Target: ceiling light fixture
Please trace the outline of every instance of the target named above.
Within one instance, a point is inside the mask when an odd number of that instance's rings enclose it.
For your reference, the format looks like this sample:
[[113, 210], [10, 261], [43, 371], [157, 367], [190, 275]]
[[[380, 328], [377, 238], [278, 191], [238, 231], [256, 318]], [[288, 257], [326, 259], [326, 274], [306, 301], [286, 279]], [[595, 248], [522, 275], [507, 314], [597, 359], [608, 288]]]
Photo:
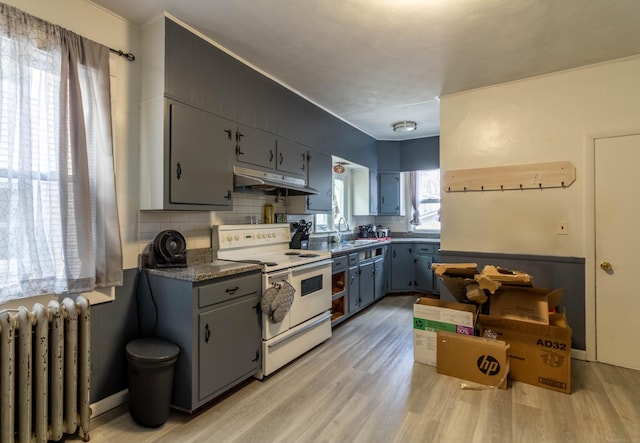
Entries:
[[403, 121], [392, 124], [394, 132], [408, 132], [413, 131], [417, 129], [417, 123], [412, 121]]

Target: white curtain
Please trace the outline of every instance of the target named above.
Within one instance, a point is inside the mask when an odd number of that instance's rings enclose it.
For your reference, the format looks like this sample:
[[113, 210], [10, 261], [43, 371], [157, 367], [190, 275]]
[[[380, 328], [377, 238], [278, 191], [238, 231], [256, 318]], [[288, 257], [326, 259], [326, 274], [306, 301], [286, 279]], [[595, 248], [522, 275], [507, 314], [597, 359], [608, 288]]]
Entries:
[[410, 196], [412, 207], [412, 217], [410, 221], [410, 224], [415, 226], [420, 225], [420, 215], [419, 208], [417, 200], [418, 196], [418, 191], [417, 187], [418, 183], [417, 171], [411, 171], [409, 176], [410, 182]]
[[111, 122], [108, 48], [4, 4], [0, 5], [0, 301], [44, 293], [84, 292], [100, 287], [122, 285], [122, 257], [116, 201]]

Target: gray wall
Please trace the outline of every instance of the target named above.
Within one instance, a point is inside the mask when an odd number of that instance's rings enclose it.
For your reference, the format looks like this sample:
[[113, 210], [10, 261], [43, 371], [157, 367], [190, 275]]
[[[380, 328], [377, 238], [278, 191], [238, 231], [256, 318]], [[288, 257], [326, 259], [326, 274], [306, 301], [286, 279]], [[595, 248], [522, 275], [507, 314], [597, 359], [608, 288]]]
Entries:
[[378, 172], [405, 172], [409, 171], [439, 169], [440, 150], [439, 152], [440, 140], [438, 136], [401, 141], [377, 141], [376, 148], [378, 160]]
[[116, 287], [115, 301], [96, 305], [91, 307], [91, 355], [92, 359], [91, 390], [91, 403], [98, 401], [127, 388], [127, 381], [125, 347], [128, 342], [138, 336], [138, 329], [136, 299], [138, 280], [138, 269], [129, 269], [124, 271], [124, 283], [122, 287]]

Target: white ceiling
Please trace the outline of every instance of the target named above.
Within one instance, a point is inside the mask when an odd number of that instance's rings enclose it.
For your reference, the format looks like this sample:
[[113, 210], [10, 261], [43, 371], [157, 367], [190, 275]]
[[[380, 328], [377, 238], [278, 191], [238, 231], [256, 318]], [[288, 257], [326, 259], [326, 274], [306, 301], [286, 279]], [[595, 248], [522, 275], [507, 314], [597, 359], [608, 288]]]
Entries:
[[[140, 26], [164, 11], [187, 23], [281, 83], [375, 138], [383, 140], [398, 140], [439, 134], [439, 96], [632, 55], [640, 54], [640, 0], [134, 0], [92, 0], [98, 4]], [[391, 124], [403, 120], [412, 120], [418, 123], [417, 131], [407, 134], [393, 133]]]

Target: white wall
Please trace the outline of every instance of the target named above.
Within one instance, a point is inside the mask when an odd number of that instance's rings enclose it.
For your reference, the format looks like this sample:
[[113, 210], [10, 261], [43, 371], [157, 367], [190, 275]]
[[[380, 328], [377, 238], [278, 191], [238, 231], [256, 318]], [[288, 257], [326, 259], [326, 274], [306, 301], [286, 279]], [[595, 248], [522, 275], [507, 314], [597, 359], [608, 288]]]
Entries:
[[[598, 137], [640, 132], [640, 56], [563, 72], [441, 97], [441, 124], [440, 153], [441, 171], [568, 160], [576, 166], [576, 183], [564, 189], [469, 193], [442, 193], [442, 219], [441, 246], [446, 250], [550, 255], [584, 257], [589, 254], [593, 235], [593, 139]], [[569, 220], [569, 235], [556, 235], [559, 220]]]

